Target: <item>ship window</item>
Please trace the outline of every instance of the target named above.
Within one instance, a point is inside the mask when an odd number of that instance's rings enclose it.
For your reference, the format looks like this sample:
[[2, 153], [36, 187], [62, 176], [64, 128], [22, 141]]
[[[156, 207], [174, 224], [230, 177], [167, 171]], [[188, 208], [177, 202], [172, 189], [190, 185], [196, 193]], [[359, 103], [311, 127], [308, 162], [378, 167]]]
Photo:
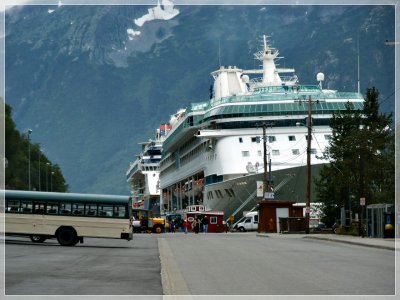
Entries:
[[245, 157], [249, 157], [250, 155], [249, 151], [242, 151], [242, 156]]
[[215, 191], [217, 198], [223, 198], [222, 192], [220, 190], [217, 190]]
[[258, 156], [262, 156], [262, 151], [260, 149], [258, 152]]
[[331, 140], [331, 135], [324, 135], [325, 140], [329, 140], [327, 141]]
[[318, 151], [314, 148], [311, 148], [310, 153], [312, 154], [316, 154], [317, 152]]
[[276, 137], [274, 136], [268, 136], [268, 141], [271, 143], [276, 141]]
[[276, 155], [274, 156], [279, 155], [280, 155], [280, 151], [278, 150], [272, 150], [272, 155]]
[[257, 137], [251, 137], [251, 142], [257, 142]]
[[294, 136], [288, 136], [289, 141], [296, 141], [296, 137]]
[[299, 155], [300, 154], [299, 149], [292, 149], [292, 154], [295, 155]]
[[[308, 136], [306, 135], [305, 134], [305, 139], [308, 140]], [[313, 139], [312, 135], [311, 137], [311, 141]]]
[[242, 137], [239, 137], [239, 143], [243, 143], [243, 141]]
[[231, 189], [225, 189], [225, 191], [228, 196], [229, 197], [233, 197], [234, 195], [233, 190]]

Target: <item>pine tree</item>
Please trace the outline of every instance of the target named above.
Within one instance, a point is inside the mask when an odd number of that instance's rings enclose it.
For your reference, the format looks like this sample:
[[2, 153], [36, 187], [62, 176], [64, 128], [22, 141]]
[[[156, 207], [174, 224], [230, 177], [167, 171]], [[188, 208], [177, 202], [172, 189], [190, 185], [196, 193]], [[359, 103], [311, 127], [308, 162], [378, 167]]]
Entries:
[[355, 212], [360, 211], [360, 198], [364, 196], [367, 205], [377, 203], [394, 203], [394, 133], [390, 126], [392, 122], [392, 114], [379, 114], [378, 90], [374, 87], [367, 90], [363, 110], [354, 112], [349, 104], [346, 111], [334, 114], [330, 125], [332, 129], [332, 136], [329, 149], [324, 153], [331, 160], [330, 164], [324, 166], [316, 183], [318, 200], [324, 203], [325, 222], [330, 225], [339, 217], [341, 208]]

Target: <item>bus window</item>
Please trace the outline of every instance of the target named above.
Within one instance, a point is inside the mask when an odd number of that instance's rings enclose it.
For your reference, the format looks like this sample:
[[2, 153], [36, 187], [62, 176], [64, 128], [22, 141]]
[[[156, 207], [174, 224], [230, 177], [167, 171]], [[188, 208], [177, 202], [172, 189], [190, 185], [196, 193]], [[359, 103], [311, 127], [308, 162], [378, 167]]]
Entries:
[[112, 217], [113, 213], [113, 206], [111, 205], [99, 205], [99, 216], [104, 217]]
[[20, 208], [20, 201], [18, 200], [8, 200], [6, 204], [7, 208], [6, 211], [9, 212], [19, 212]]
[[126, 210], [124, 205], [115, 205], [114, 208], [114, 217], [122, 217], [122, 218], [126, 216]]
[[62, 215], [70, 215], [71, 213], [71, 203], [60, 203], [59, 210], [59, 214]]
[[22, 209], [21, 212], [24, 213], [31, 213], [32, 211], [32, 201], [27, 200], [23, 200], [22, 202], [21, 209]]
[[86, 204], [85, 210], [85, 214], [89, 216], [97, 216], [97, 204]]
[[45, 210], [45, 202], [39, 202], [35, 201], [34, 204], [34, 214], [44, 214]]
[[46, 212], [48, 214], [58, 214], [58, 202], [49, 202], [47, 203]]
[[84, 213], [84, 204], [82, 203], [74, 203], [72, 206], [72, 214], [75, 215], [83, 215]]

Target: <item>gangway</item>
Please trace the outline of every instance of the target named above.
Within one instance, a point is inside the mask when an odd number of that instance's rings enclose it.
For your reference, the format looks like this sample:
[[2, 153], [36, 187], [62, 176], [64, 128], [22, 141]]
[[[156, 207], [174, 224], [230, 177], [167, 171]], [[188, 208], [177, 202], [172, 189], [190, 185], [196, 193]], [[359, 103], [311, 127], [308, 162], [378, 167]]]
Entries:
[[[243, 207], [245, 207], [249, 202], [255, 198], [257, 191], [254, 191], [254, 192], [250, 194], [246, 200], [230, 215], [234, 216], [240, 211], [241, 211]], [[225, 221], [229, 221], [230, 220], [229, 218]]]
[[[254, 191], [254, 192], [250, 194], [248, 198], [231, 214], [234, 216], [239, 212], [243, 209], [242, 208], [246, 206], [250, 201], [254, 200], [254, 199], [256, 196], [257, 191]], [[275, 187], [274, 192], [275, 193], [276, 193], [285, 185], [292, 179], [295, 177], [295, 174], [289, 173], [291, 174], [286, 174], [286, 177]], [[233, 228], [246, 217], [242, 216], [240, 219], [233, 224], [232, 228]], [[249, 212], [254, 211], [257, 207], [258, 206], [254, 206], [253, 208], [249, 210]], [[226, 219], [226, 222], [230, 220], [228, 219], [230, 218]]]

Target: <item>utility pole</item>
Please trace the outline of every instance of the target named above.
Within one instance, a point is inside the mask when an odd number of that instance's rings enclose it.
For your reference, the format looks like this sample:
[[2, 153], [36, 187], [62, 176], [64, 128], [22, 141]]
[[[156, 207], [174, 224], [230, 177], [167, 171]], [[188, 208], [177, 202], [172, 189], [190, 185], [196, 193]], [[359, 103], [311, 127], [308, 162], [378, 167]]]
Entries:
[[264, 153], [263, 154], [264, 174], [265, 190], [264, 195], [264, 199], [266, 199], [265, 194], [265, 193], [269, 193], [271, 189], [270, 186], [270, 180], [268, 176], [268, 171], [267, 152], [267, 136], [266, 129], [268, 126], [270, 127], [275, 124], [271, 123], [262, 123], [263, 131], [263, 149]]
[[314, 102], [318, 103], [324, 101], [318, 100], [312, 100], [311, 96], [309, 96], [308, 100], [295, 100], [295, 102], [300, 102], [298, 103], [307, 102], [308, 104], [308, 117], [306, 126], [307, 128], [307, 174], [306, 197], [306, 234], [309, 234], [310, 230], [309, 229], [310, 216], [311, 188], [311, 144], [312, 122], [312, 103]]
[[308, 105], [308, 109], [307, 140], [307, 183], [306, 204], [306, 234], [309, 234], [310, 208], [311, 186], [311, 132], [312, 124], [311, 120], [312, 112], [312, 103], [311, 96], [309, 96]]
[[[264, 122], [263, 124], [263, 155], [264, 171], [265, 189], [266, 192], [269, 192], [269, 183], [268, 176], [267, 159], [267, 148], [266, 141], [267, 137], [266, 132], [266, 126], [267, 126]], [[265, 196], [265, 193], [264, 194]]]

